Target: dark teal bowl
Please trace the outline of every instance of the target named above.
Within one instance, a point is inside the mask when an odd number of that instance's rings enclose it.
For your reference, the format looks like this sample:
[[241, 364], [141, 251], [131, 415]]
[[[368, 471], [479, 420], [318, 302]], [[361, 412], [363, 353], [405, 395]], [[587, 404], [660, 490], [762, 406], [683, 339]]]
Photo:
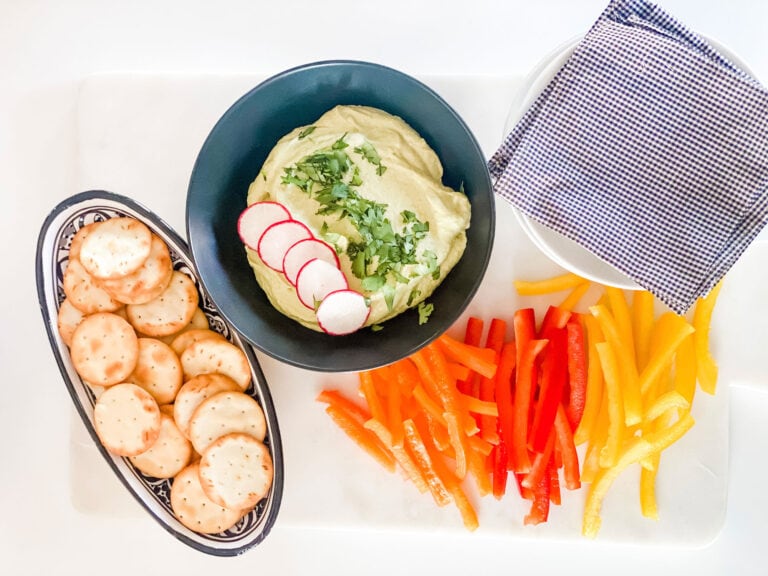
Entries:
[[[259, 350], [283, 362], [306, 369], [329, 372], [357, 371], [388, 364], [419, 350], [449, 328], [460, 317], [482, 281], [491, 254], [495, 223], [494, 198], [486, 161], [475, 138], [457, 113], [434, 91], [408, 75], [377, 64], [352, 61], [324, 61], [290, 69], [259, 84], [230, 107], [214, 127], [200, 151], [191, 176], [187, 199], [187, 232], [190, 248], [202, 283], [223, 317]], [[473, 207], [467, 249], [463, 257], [429, 299], [436, 306], [428, 322], [420, 327], [416, 310], [410, 310], [383, 324], [382, 331], [362, 330], [348, 336], [330, 336], [307, 329], [276, 311], [256, 282], [236, 230], [237, 218], [246, 205], [247, 191], [271, 149], [281, 137], [298, 126], [309, 124], [338, 104], [368, 105], [401, 117], [422, 135], [439, 156], [444, 168], [444, 184], [457, 189], [462, 185]]]

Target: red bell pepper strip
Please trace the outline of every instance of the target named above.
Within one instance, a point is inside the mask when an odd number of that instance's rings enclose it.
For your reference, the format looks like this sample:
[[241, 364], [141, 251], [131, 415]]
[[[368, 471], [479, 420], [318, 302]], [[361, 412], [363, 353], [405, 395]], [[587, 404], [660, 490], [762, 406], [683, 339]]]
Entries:
[[508, 475], [507, 466], [508, 452], [506, 444], [502, 441], [498, 445], [494, 447], [492, 454], [493, 460], [493, 474], [492, 489], [494, 497], [499, 500], [503, 497], [506, 491], [507, 475]]
[[570, 490], [574, 490], [581, 487], [578, 456], [573, 439], [573, 434], [565, 413], [565, 409], [560, 405], [557, 410], [554, 424], [555, 430], [556, 441], [562, 460], [566, 488]]
[[552, 460], [556, 468], [554, 448], [555, 448], [555, 432], [553, 428], [544, 449], [541, 453], [535, 453], [530, 471], [525, 476], [522, 481], [522, 486], [534, 490], [543, 476], [547, 474], [547, 467]]
[[546, 338], [549, 331], [553, 329], [561, 329], [565, 327], [572, 314], [570, 311], [554, 306], [550, 305], [545, 315], [538, 333], [540, 338]]
[[568, 372], [569, 392], [569, 397], [566, 409], [566, 414], [572, 431], [576, 430], [582, 418], [586, 401], [587, 372], [586, 363], [586, 351], [583, 327], [579, 318], [574, 315], [566, 324], [567, 338]]
[[[507, 327], [506, 321], [494, 317], [491, 322], [486, 340], [485, 348], [493, 350], [498, 365], [499, 358], [504, 344]], [[499, 440], [497, 428], [496, 418], [485, 415], [480, 415], [480, 423], [481, 437], [487, 441], [497, 444]], [[494, 401], [496, 384], [495, 383], [498, 372], [498, 367], [496, 373], [492, 378], [485, 377], [481, 380], [480, 389], [480, 399], [484, 401]]]
[[547, 521], [549, 512], [550, 502], [550, 475], [545, 471], [536, 485], [533, 490], [534, 497], [529, 514], [524, 517], [524, 525], [535, 525]]
[[513, 409], [513, 429], [511, 447], [511, 454], [513, 462], [513, 470], [518, 473], [525, 474], [530, 470], [531, 464], [528, 452], [528, 427], [533, 383], [532, 379], [535, 362], [537, 357], [548, 345], [548, 340], [531, 340], [526, 344], [516, 372], [516, 382]]
[[535, 318], [535, 313], [533, 308], [523, 308], [516, 311], [513, 318], [514, 340], [517, 346], [516, 355], [516, 365], [521, 366], [521, 358], [525, 345], [536, 337]]
[[554, 328], [549, 331], [550, 346], [542, 362], [542, 374], [538, 400], [536, 404], [528, 446], [533, 452], [542, 452], [545, 447], [549, 434], [554, 422], [557, 409], [560, 404], [563, 392], [567, 379], [567, 334], [565, 329]]
[[558, 468], [553, 465], [548, 466], [548, 471], [550, 479], [550, 503], [557, 505], [561, 505], [561, 495]]
[[[471, 346], [480, 346], [484, 324], [483, 320], [474, 316], [469, 318], [468, 318], [465, 332], [464, 343]], [[457, 382], [457, 386], [460, 391], [465, 394], [469, 394], [471, 391], [472, 379], [473, 371], [467, 378]]]
[[495, 379], [495, 396], [498, 409], [498, 420], [501, 439], [508, 447], [512, 445], [513, 412], [512, 389], [516, 359], [516, 346], [514, 342], [505, 343], [501, 352], [498, 369]]

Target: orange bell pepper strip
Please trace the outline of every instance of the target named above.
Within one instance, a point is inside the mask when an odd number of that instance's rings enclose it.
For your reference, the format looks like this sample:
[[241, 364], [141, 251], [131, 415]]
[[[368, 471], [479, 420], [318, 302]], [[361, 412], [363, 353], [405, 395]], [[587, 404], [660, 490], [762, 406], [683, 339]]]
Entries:
[[625, 346], [620, 329], [614, 317], [605, 305], [598, 305], [590, 307], [590, 311], [597, 320], [606, 340], [610, 345], [618, 360], [617, 364], [620, 368], [620, 380], [622, 384], [621, 388], [624, 405], [623, 412], [626, 426], [631, 426], [635, 424], [639, 424], [642, 418], [642, 404], [634, 353], [630, 353], [630, 348]]
[[442, 334], [436, 341], [442, 348], [448, 359], [462, 364], [480, 375], [491, 379], [495, 375], [496, 369], [496, 359], [493, 350], [471, 346], [452, 338], [446, 334]]
[[711, 354], [709, 338], [711, 319], [722, 285], [722, 281], [712, 289], [708, 295], [698, 300], [694, 308], [693, 325], [695, 329], [694, 339], [696, 355], [698, 379], [702, 391], [709, 394], [715, 394], [718, 375], [718, 367]]
[[577, 446], [587, 442], [595, 425], [600, 410], [603, 394], [603, 374], [595, 343], [603, 341], [603, 337], [598, 324], [594, 317], [588, 314], [583, 316], [587, 331], [588, 344], [587, 349], [587, 377], [585, 406], [580, 422], [574, 434], [574, 441]]
[[395, 458], [374, 433], [367, 429], [354, 416], [335, 405], [330, 405], [326, 407], [326, 412], [341, 429], [356, 443], [366, 452], [370, 455], [389, 472], [395, 472]]
[[[427, 484], [419, 468], [403, 444], [399, 445], [394, 444], [392, 435], [386, 427], [375, 419], [371, 419], [364, 423], [364, 427], [374, 433], [385, 447], [389, 448], [394, 458], [421, 494], [428, 490]], [[402, 428], [402, 421], [400, 425]]]
[[582, 418], [586, 403], [587, 383], [587, 357], [585, 344], [584, 331], [580, 319], [574, 315], [566, 324], [567, 338], [568, 384], [569, 396], [568, 403], [566, 407], [566, 414], [572, 431], [576, 430]]
[[636, 438], [622, 453], [615, 465], [599, 472], [597, 477], [590, 487], [587, 497], [582, 525], [582, 535], [594, 538], [599, 531], [601, 524], [600, 512], [605, 495], [612, 484], [619, 474], [629, 466], [655, 453], [659, 453], [678, 440], [693, 426], [694, 420], [690, 413], [686, 413], [676, 422], [670, 426], [654, 432], [645, 437]]
[[403, 423], [406, 442], [414, 461], [418, 467], [435, 501], [438, 506], [444, 506], [451, 502], [451, 495], [435, 470], [432, 457], [428, 453], [421, 434], [412, 419], [408, 418]]
[[[472, 316], [468, 318], [465, 330], [464, 343], [471, 346], [480, 347], [484, 325], [483, 319]], [[457, 381], [457, 387], [463, 394], [470, 394], [472, 379], [474, 373], [470, 369], [470, 373], [464, 378]]]
[[450, 373], [457, 383], [457, 388], [461, 388], [458, 386], [459, 382], [463, 382], [468, 380], [472, 373], [470, 369], [463, 365], [458, 363], [452, 362], [448, 362], [448, 368]]
[[360, 389], [371, 412], [372, 417], [382, 423], [386, 423], [387, 421], [384, 409], [380, 397], [378, 396], [374, 382], [372, 371], [364, 371], [359, 373]]
[[533, 376], [536, 359], [539, 355], [549, 344], [549, 340], [530, 340], [526, 344], [516, 371], [516, 383], [513, 407], [513, 429], [511, 447], [511, 453], [513, 465], [513, 469], [516, 473], [525, 474], [530, 470], [531, 463], [527, 448], [528, 444], [528, 431], [529, 415], [533, 390]]
[[339, 410], [346, 412], [348, 416], [352, 417], [362, 424], [372, 417], [368, 409], [354, 402], [342, 394], [337, 390], [329, 389], [325, 389], [320, 392], [316, 398], [317, 401], [334, 406]]
[[515, 288], [518, 294], [524, 296], [539, 295], [562, 291], [575, 287], [586, 282], [584, 278], [572, 273], [566, 273], [564, 274], [543, 280], [533, 281], [528, 281], [518, 280], [514, 281]]

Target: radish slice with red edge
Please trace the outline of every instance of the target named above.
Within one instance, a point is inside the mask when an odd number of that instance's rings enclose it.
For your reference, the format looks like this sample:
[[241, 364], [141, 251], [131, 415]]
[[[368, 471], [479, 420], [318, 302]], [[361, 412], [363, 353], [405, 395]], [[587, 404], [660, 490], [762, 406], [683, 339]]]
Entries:
[[240, 215], [238, 219], [237, 228], [240, 238], [245, 245], [254, 250], [258, 250], [258, 244], [263, 234], [268, 227], [276, 223], [283, 221], [291, 220], [291, 215], [288, 209], [283, 205], [279, 203], [270, 201], [265, 201], [252, 204], [245, 209]]
[[306, 307], [315, 310], [315, 302], [321, 302], [329, 293], [339, 290], [348, 289], [348, 284], [346, 278], [341, 270], [335, 266], [323, 260], [316, 258], [306, 263], [299, 271], [296, 282], [296, 291], [299, 299]]
[[269, 267], [279, 272], [282, 272], [282, 264], [285, 254], [292, 245], [303, 239], [312, 238], [312, 232], [302, 223], [295, 220], [288, 220], [275, 223], [268, 227], [262, 235], [258, 243], [257, 250], [259, 255], [264, 263]]
[[308, 262], [313, 259], [317, 258], [324, 260], [338, 268], [340, 265], [338, 256], [334, 248], [325, 242], [316, 238], [310, 238], [301, 240], [292, 245], [286, 253], [283, 262], [282, 268], [286, 278], [292, 285], [296, 285], [296, 279], [301, 268]]
[[363, 327], [368, 319], [370, 312], [370, 308], [367, 304], [364, 296], [356, 291], [348, 289], [342, 289], [327, 294], [318, 307], [316, 313], [318, 323], [323, 331], [331, 335], [339, 336], [352, 333]]

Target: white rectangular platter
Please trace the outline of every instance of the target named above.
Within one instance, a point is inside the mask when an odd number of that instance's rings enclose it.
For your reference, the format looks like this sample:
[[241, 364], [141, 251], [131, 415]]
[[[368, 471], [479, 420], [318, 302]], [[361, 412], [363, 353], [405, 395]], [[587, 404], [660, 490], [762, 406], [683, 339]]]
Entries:
[[[255, 76], [106, 74], [89, 77], [83, 83], [78, 106], [78, 190], [97, 188], [124, 194], [147, 206], [185, 237], [185, 202], [187, 182], [197, 153], [211, 127], [231, 103], [264, 78]], [[452, 507], [437, 509], [428, 495], [422, 495], [396, 475], [387, 475], [337, 429], [314, 399], [321, 387], [338, 387], [354, 395], [357, 382], [353, 374], [330, 375], [305, 372], [259, 354], [275, 403], [283, 438], [286, 473], [284, 496], [278, 524], [318, 528], [463, 532], [459, 511]], [[724, 369], [717, 396], [697, 395], [693, 414], [698, 422], [690, 433], [663, 456], [658, 483], [659, 521], [641, 517], [637, 492], [639, 472], [631, 469], [620, 478], [605, 501], [600, 539], [653, 545], [695, 547], [705, 545], [717, 535], [724, 521], [727, 498], [728, 444], [728, 379], [749, 375], [728, 373], [729, 362], [744, 367], [751, 353], [757, 362], [759, 352], [729, 339], [749, 316], [737, 287], [725, 286], [713, 329], [713, 345]], [[511, 284], [515, 278], [539, 278], [561, 272], [526, 239], [509, 206], [497, 200], [497, 236], [492, 261], [480, 291], [464, 315], [510, 318], [517, 307], [532, 305], [543, 314], [544, 301], [517, 297]], [[512, 99], [522, 79], [514, 76], [417, 76], [447, 100], [468, 123], [488, 158], [501, 141], [503, 128]], [[563, 495], [563, 505], [551, 509], [549, 523], [530, 528], [522, 524], [529, 505], [510, 488], [504, 500], [476, 499], [481, 526], [477, 534], [557, 540], [579, 539], [585, 489]], [[135, 516], [142, 514], [101, 461], [80, 423], [72, 418], [70, 472], [72, 502], [78, 510], [92, 515]], [[731, 276], [746, 286], [765, 244], [753, 248]]]

